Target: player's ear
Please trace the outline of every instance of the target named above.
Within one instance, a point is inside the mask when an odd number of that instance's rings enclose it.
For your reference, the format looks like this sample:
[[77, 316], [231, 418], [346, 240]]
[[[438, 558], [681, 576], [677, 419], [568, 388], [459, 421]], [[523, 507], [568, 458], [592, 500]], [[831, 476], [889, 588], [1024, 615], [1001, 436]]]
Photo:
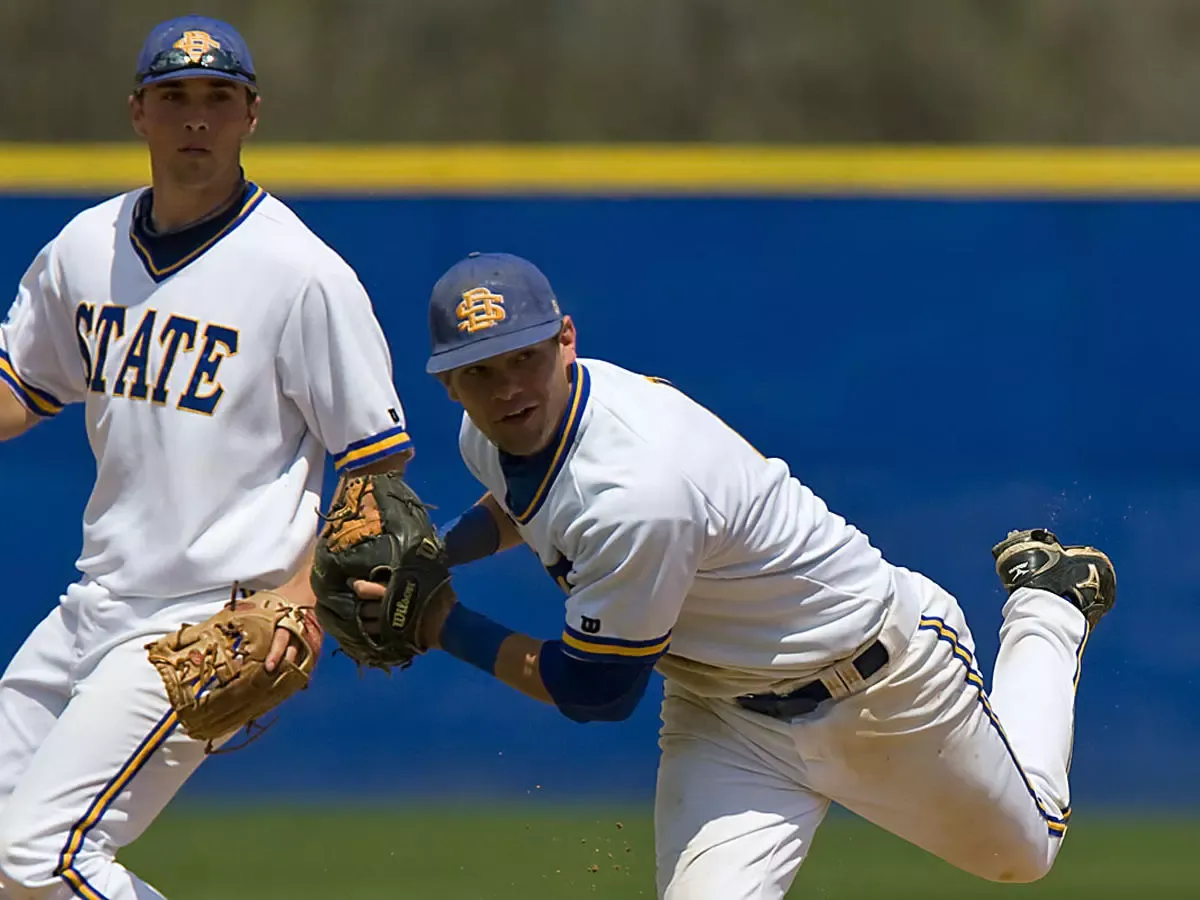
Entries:
[[457, 403], [461, 402], [452, 382], [451, 373], [447, 372], [439, 373], [435, 376], [444, 386], [451, 401]]
[[261, 95], [255, 92], [247, 91], [249, 100], [247, 113], [248, 117], [248, 123], [247, 136], [253, 134], [256, 130], [258, 122], [261, 102]]
[[563, 316], [563, 323], [557, 338], [558, 345], [565, 362], [569, 364], [575, 361], [577, 357], [577, 335], [574, 323], [570, 316]]
[[139, 137], [145, 137], [144, 121], [145, 113], [143, 92], [139, 90], [132, 93], [128, 98], [130, 113], [132, 128]]

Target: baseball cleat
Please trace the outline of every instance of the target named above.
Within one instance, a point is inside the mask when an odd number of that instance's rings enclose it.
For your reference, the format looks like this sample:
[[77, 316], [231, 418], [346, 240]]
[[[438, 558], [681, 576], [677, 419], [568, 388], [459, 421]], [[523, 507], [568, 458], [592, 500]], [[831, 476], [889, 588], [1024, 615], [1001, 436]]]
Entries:
[[992, 549], [998, 575], [1009, 594], [1021, 586], [1045, 590], [1063, 597], [1083, 613], [1092, 629], [1115, 602], [1116, 583], [1114, 567], [1108, 557], [1098, 549], [1088, 546], [1063, 547], [1054, 533], [1045, 528], [1011, 532], [1007, 538]]

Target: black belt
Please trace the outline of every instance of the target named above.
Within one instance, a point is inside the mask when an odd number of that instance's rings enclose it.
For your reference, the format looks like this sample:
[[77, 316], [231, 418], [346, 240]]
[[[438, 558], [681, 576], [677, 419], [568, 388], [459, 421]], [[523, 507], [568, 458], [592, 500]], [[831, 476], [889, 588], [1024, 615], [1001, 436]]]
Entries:
[[[736, 702], [744, 708], [775, 718], [787, 720], [813, 712], [821, 703], [832, 698], [830, 691], [820, 680], [815, 680], [785, 695], [771, 694], [742, 695], [736, 698]], [[878, 639], [853, 660], [853, 665], [863, 679], [869, 678], [881, 669], [889, 660], [888, 650]]]

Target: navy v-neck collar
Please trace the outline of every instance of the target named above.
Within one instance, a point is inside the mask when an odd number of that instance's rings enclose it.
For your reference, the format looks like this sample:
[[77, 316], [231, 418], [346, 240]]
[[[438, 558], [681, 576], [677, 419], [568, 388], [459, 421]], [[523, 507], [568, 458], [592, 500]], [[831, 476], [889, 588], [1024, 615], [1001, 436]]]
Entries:
[[134, 250], [150, 277], [157, 282], [161, 282], [196, 260], [244, 222], [268, 194], [252, 182], [245, 182], [240, 200], [214, 218], [179, 231], [166, 234], [157, 234], [150, 228], [150, 216], [153, 199], [152, 189], [145, 190], [138, 198], [134, 207], [130, 229], [130, 239]]
[[499, 460], [507, 487], [506, 506], [519, 524], [528, 524], [541, 508], [555, 480], [563, 468], [580, 428], [590, 391], [590, 374], [578, 361], [572, 364], [572, 384], [566, 409], [554, 437], [544, 449], [530, 456], [516, 456], [499, 451]]

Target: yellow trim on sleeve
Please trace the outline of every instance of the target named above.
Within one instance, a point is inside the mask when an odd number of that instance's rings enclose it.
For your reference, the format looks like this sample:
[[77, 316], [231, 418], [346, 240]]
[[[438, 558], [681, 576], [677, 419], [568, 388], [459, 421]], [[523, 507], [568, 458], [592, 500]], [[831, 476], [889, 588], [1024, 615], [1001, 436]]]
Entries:
[[670, 644], [671, 638], [669, 634], [657, 643], [644, 647], [632, 647], [600, 642], [584, 641], [565, 631], [561, 637], [564, 644], [576, 650], [587, 653], [633, 657], [644, 657], [658, 655], [665, 651]]
[[63, 407], [44, 398], [39, 391], [35, 389], [21, 378], [8, 359], [0, 358], [0, 371], [9, 376], [20, 389], [17, 397], [23, 402], [27, 401], [37, 408], [34, 411], [46, 416], [53, 416], [62, 411]]
[[391, 435], [378, 441], [355, 450], [340, 458], [337, 463], [337, 468], [342, 469], [358, 461], [391, 449], [397, 449], [412, 442], [406, 431]]

